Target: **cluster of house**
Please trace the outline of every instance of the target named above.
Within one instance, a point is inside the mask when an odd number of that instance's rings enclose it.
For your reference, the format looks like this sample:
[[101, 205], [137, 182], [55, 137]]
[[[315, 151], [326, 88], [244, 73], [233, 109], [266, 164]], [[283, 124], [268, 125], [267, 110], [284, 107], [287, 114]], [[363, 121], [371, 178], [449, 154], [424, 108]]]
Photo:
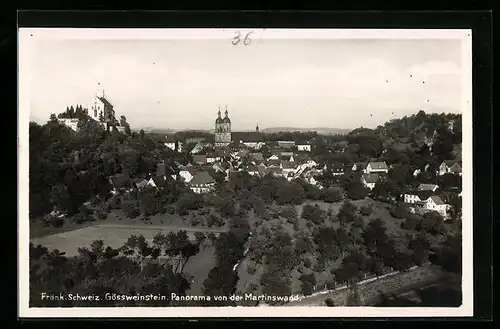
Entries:
[[[311, 146], [310, 142], [298, 143], [291, 141], [263, 142], [259, 141], [241, 140], [222, 147], [214, 147], [214, 143], [194, 138], [182, 142], [173, 140], [171, 136], [166, 136], [165, 146], [177, 151], [183, 151], [184, 145], [195, 144], [191, 150], [192, 162], [184, 166], [179, 166], [178, 174], [170, 175], [173, 179], [182, 181], [195, 193], [206, 193], [212, 191], [216, 184], [215, 176], [219, 175], [228, 181], [233, 173], [245, 171], [252, 176], [262, 177], [269, 174], [278, 177], [283, 177], [290, 181], [300, 179], [312, 185], [323, 188], [315, 178], [328, 169], [332, 175], [338, 176], [350, 171], [355, 172], [361, 172], [361, 181], [364, 186], [372, 190], [377, 182], [387, 176], [390, 168], [385, 161], [376, 161], [331, 167], [321, 166], [310, 157]], [[438, 193], [439, 186], [431, 184], [421, 184], [416, 191], [408, 192], [402, 196], [404, 202], [408, 204], [413, 212], [437, 211], [447, 219], [450, 207]], [[115, 190], [124, 187], [128, 188], [161, 187], [167, 180], [167, 170], [164, 163], [159, 163], [156, 172], [147, 177], [133, 180], [117, 176], [110, 179]], [[437, 170], [437, 175], [443, 175], [449, 173], [461, 175], [462, 170], [459, 162], [449, 160], [442, 163]], [[269, 152], [258, 151], [265, 145]], [[421, 170], [416, 170], [414, 175], [418, 174]], [[429, 170], [429, 165], [422, 170]]]
[[245, 171], [252, 176], [260, 176], [271, 175], [277, 177], [284, 177], [290, 181], [297, 178], [301, 178], [314, 185], [318, 184], [313, 177], [323, 172], [317, 168], [318, 164], [310, 158], [308, 154], [304, 153], [298, 153], [283, 149], [277, 148], [271, 150], [271, 155], [266, 158], [263, 153], [247, 149], [243, 149], [231, 151], [227, 150], [215, 150], [192, 155], [193, 163], [186, 166], [180, 167], [179, 175], [181, 180], [190, 186], [194, 193], [202, 193], [209, 192], [215, 184], [213, 177], [216, 173], [221, 173], [227, 182], [233, 173]]

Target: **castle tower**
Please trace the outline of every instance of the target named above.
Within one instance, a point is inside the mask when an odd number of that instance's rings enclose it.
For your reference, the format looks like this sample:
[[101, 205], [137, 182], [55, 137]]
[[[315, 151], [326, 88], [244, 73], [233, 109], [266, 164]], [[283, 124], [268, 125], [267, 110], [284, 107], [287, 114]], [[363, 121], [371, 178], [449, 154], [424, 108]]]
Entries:
[[228, 115], [227, 105], [226, 104], [225, 117], [221, 118], [220, 106], [219, 108], [218, 115], [215, 124], [215, 146], [225, 146], [231, 143], [231, 121]]

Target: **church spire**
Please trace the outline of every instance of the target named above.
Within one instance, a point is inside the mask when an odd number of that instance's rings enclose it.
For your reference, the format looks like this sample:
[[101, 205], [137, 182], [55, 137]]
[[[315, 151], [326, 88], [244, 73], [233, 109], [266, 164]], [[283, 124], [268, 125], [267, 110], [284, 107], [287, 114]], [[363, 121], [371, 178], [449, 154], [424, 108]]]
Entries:
[[221, 114], [220, 105], [218, 108], [218, 118], [221, 118]]
[[228, 117], [228, 114], [227, 105], [225, 105], [225, 116]]
[[258, 134], [259, 130], [259, 126], [257, 122], [256, 127], [256, 131]]

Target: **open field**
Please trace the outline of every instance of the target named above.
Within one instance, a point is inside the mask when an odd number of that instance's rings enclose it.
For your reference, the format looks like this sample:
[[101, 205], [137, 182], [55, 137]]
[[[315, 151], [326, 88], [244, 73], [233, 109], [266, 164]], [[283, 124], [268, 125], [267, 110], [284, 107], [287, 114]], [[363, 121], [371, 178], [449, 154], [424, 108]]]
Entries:
[[161, 226], [145, 225], [96, 224], [96, 225], [38, 238], [32, 238], [31, 242], [36, 245], [40, 244], [50, 250], [55, 249], [66, 253], [69, 257], [77, 255], [77, 251], [79, 247], [89, 247], [92, 242], [96, 240], [103, 240], [105, 245], [115, 248], [121, 247], [131, 235], [143, 235], [147, 240], [151, 242], [154, 236], [159, 233], [176, 232], [180, 230], [185, 230], [190, 238], [194, 239], [194, 232], [212, 232], [216, 234], [225, 231], [221, 228], [211, 228], [167, 225]]
[[150, 216], [148, 221], [141, 220], [141, 216], [134, 218], [129, 218], [123, 214], [121, 210], [112, 210], [104, 220], [89, 221], [78, 224], [73, 221], [69, 218], [65, 219], [64, 225], [60, 227], [45, 226], [40, 219], [36, 221], [30, 221], [30, 238], [37, 238], [66, 232], [88, 227], [104, 224], [129, 225], [134, 225], [138, 227], [165, 226], [204, 227], [200, 225], [196, 226], [189, 225], [189, 221], [193, 214], [182, 216], [175, 214], [161, 214]]

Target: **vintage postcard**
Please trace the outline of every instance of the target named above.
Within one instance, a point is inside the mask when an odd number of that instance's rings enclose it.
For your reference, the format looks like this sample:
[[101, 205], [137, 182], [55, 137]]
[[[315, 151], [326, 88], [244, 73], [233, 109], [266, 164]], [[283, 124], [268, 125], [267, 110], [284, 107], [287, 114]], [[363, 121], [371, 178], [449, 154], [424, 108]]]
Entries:
[[472, 39], [471, 30], [225, 29], [81, 29], [19, 28], [19, 317], [390, 317], [471, 316], [473, 311], [472, 242]]

